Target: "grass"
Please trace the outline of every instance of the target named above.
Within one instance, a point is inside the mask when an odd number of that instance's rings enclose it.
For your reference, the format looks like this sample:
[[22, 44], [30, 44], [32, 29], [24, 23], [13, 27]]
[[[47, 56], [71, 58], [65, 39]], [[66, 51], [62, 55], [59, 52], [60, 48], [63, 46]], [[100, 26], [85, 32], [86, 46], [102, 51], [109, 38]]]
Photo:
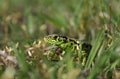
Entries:
[[[13, 0], [9, 1], [5, 0], [0, 0], [0, 79], [15, 79], [13, 78], [22, 79], [100, 79], [98, 78], [107, 79], [119, 79], [120, 70], [120, 45], [119, 41], [120, 35], [120, 22], [119, 18], [120, 14], [119, 7], [120, 0], [90, 0], [92, 1], [86, 0], [60, 0], [54, 1], [56, 0], [43, 0], [45, 1], [37, 0], [20, 0], [22, 1], [17, 0]], [[87, 59], [85, 66], [83, 67], [80, 59], [82, 58], [81, 51], [81, 46], [79, 51], [71, 51], [71, 49], [66, 49], [66, 54], [63, 59], [63, 60], [56, 62], [48, 60], [47, 54], [47, 50], [50, 46], [42, 39], [49, 34], [59, 34], [74, 38], [79, 41], [84, 40], [91, 44], [92, 48]], [[77, 52], [79, 57], [79, 62], [75, 62], [74, 63], [72, 53]]]

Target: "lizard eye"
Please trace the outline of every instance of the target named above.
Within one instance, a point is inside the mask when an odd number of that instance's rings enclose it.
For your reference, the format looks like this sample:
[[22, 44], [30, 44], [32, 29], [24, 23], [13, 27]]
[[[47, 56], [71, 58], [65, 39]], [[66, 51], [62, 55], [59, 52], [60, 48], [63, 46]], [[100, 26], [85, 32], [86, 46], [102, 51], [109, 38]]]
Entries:
[[55, 41], [58, 37], [59, 36], [54, 36], [53, 38]]
[[73, 45], [73, 43], [69, 43], [72, 45]]

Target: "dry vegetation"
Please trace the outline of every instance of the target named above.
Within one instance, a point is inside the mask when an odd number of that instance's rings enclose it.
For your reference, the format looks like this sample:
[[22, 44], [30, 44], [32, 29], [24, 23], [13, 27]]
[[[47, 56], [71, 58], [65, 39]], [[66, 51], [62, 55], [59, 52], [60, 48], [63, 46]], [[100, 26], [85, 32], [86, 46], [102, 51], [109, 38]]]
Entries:
[[[87, 79], [85, 78], [92, 79], [120, 79], [120, 41], [119, 43], [120, 35], [120, 0], [56, 0], [4, 0], [0, 0], [0, 79]], [[87, 62], [84, 68], [79, 65], [81, 64], [71, 63], [71, 58], [65, 59], [62, 61], [55, 62], [49, 61], [46, 55], [46, 49], [50, 46], [44, 42], [43, 37], [50, 34], [59, 34], [67, 36], [74, 38], [78, 40], [83, 40], [89, 42], [93, 46], [88, 58]], [[94, 60], [94, 66], [92, 63]]]

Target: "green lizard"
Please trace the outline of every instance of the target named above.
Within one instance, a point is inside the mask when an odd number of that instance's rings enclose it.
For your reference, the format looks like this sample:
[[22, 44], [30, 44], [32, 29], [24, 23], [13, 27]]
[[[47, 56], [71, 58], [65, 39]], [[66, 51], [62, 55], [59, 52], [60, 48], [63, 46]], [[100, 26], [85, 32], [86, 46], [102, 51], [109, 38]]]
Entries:
[[51, 60], [59, 60], [63, 57], [61, 57], [64, 53], [67, 48], [70, 48], [72, 50], [79, 50], [81, 44], [82, 48], [82, 52], [84, 52], [82, 55], [85, 57], [87, 57], [92, 47], [91, 44], [85, 43], [86, 42], [80, 43], [80, 42], [76, 40], [65, 36], [54, 34], [53, 35], [49, 35], [45, 37], [44, 36], [44, 41], [47, 43], [51, 44], [54, 46], [48, 51], [49, 53], [48, 54]]

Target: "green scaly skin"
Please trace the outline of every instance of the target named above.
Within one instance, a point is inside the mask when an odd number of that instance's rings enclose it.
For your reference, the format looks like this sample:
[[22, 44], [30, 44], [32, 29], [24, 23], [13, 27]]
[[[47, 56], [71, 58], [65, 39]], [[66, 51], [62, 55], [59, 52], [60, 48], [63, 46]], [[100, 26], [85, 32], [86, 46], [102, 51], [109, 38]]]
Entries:
[[[72, 50], [78, 50], [76, 49], [80, 47], [81, 44], [82, 46], [82, 51], [85, 53], [83, 54], [84, 58], [83, 60], [85, 63], [85, 60], [88, 55], [90, 51], [92, 46], [90, 44], [86, 43], [82, 43], [82, 44], [78, 41], [74, 39], [64, 36], [55, 34], [51, 35], [49, 35], [45, 37], [44, 36], [44, 40], [45, 42], [53, 45], [53, 48], [52, 48], [48, 51], [50, 59], [53, 60], [60, 60], [60, 58], [62, 54], [61, 52], [65, 51], [68, 47], [69, 48]], [[57, 54], [56, 52], [57, 50]]]
[[79, 42], [73, 39], [69, 38], [68, 37], [54, 34], [53, 35], [49, 35], [44, 38], [45, 42], [49, 43], [53, 45], [58, 46], [63, 49], [67, 48], [67, 47], [71, 48], [69, 47], [74, 47], [79, 46]]

